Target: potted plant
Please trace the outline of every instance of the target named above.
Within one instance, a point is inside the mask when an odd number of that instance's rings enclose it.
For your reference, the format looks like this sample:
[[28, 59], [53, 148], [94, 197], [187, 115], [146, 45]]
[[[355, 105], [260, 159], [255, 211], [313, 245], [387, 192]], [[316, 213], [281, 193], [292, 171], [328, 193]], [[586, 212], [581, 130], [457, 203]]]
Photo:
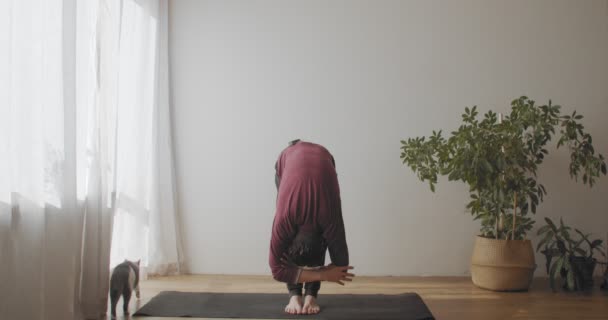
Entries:
[[[571, 236], [572, 228], [564, 225], [562, 218], [558, 227], [550, 218], [545, 218], [546, 224], [538, 230], [538, 235], [542, 238], [537, 247], [537, 251], [543, 248], [542, 252], [546, 258], [546, 269], [550, 279], [551, 288], [555, 291], [555, 280], [558, 270], [564, 282], [563, 288], [569, 290], [581, 290], [588, 289], [593, 287], [593, 275], [597, 261], [594, 257], [594, 252], [598, 252], [603, 256], [602, 245], [602, 239], [589, 240], [590, 234], [585, 234], [578, 229], [574, 229], [578, 236]], [[583, 248], [585, 244], [587, 249]]]
[[497, 113], [489, 111], [479, 120], [477, 108], [465, 108], [460, 127], [446, 139], [442, 135], [442, 131], [433, 131], [432, 136], [411, 138], [401, 141], [401, 160], [417, 174], [420, 180], [428, 182], [433, 193], [439, 176], [446, 176], [451, 181], [461, 181], [469, 186], [470, 200], [467, 207], [474, 219], [481, 221], [481, 234], [476, 238], [471, 267], [472, 279], [477, 286], [493, 290], [528, 290], [535, 267], [534, 254], [530, 241], [525, 236], [532, 228], [534, 221], [530, 215], [542, 201], [547, 189], [537, 181], [537, 170], [548, 152], [545, 147], [558, 132], [559, 136], [557, 147], [567, 146], [570, 152], [571, 160], [569, 171], [572, 178], [582, 177], [583, 183], [593, 186], [596, 178], [607, 172], [603, 155], [596, 155], [592, 143], [592, 138], [584, 129], [580, 121], [583, 117], [575, 112], [570, 115], [561, 115], [559, 106], [550, 104], [537, 106], [534, 101], [523, 96], [511, 102], [511, 112], [503, 118]]

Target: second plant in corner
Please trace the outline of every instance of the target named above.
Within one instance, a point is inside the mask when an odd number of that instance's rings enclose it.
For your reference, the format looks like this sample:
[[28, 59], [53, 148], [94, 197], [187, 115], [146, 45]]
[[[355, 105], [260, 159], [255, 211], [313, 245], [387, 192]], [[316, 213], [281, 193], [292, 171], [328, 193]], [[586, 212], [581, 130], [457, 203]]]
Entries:
[[[472, 266], [473, 280], [478, 286], [495, 290], [526, 290], [535, 267], [532, 247], [529, 241], [515, 242], [500, 242], [500, 240], [523, 240], [532, 228], [534, 221], [529, 213], [534, 213], [546, 194], [546, 188], [537, 181], [537, 171], [548, 153], [547, 146], [553, 137], [558, 136], [557, 147], [566, 146], [570, 153], [569, 175], [592, 187], [599, 175], [606, 174], [606, 164], [602, 155], [595, 153], [591, 135], [585, 132], [581, 121], [583, 117], [575, 112], [569, 115], [562, 115], [560, 106], [551, 104], [537, 106], [534, 101], [523, 96], [511, 102], [511, 112], [501, 119], [497, 113], [489, 111], [480, 118], [476, 107], [465, 109], [460, 127], [445, 138], [441, 131], [433, 131], [432, 136], [410, 138], [402, 141], [401, 160], [415, 172], [420, 180], [428, 182], [433, 192], [439, 176], [446, 176], [451, 181], [461, 181], [469, 186], [470, 198], [467, 206], [474, 219], [481, 221], [481, 232], [476, 241]], [[501, 266], [511, 266], [512, 276], [506, 276]], [[497, 254], [495, 261], [479, 261], [476, 257], [482, 259]], [[507, 261], [513, 257], [520, 257], [520, 261]], [[494, 250], [492, 253], [477, 250]]]
[[555, 292], [555, 280], [558, 274], [564, 279], [563, 288], [569, 290], [581, 290], [593, 288], [593, 275], [597, 261], [594, 255], [595, 251], [603, 256], [602, 243], [602, 239], [590, 239], [591, 234], [585, 234], [578, 229], [574, 229], [577, 235], [571, 234], [572, 228], [564, 224], [561, 218], [558, 226], [551, 219], [545, 218], [546, 224], [538, 230], [538, 234], [542, 238], [537, 247], [537, 252], [541, 249], [546, 258], [546, 270], [549, 275], [551, 287]]

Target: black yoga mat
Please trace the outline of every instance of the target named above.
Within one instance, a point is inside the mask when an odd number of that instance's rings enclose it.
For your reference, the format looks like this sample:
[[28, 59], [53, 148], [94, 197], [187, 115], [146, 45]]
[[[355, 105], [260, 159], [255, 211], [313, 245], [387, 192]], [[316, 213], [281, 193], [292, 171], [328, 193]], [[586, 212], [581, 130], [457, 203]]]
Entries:
[[384, 320], [434, 320], [433, 316], [421, 298], [416, 293], [407, 293], [396, 295], [320, 295], [318, 301], [322, 311], [316, 315], [307, 315], [293, 316], [285, 313], [284, 308], [288, 300], [288, 295], [284, 294], [238, 293], [205, 293], [165, 291], [154, 297], [133, 315], [138, 316], [175, 317], [224, 318], [275, 319], [338, 319], [361, 320], [365, 319]]

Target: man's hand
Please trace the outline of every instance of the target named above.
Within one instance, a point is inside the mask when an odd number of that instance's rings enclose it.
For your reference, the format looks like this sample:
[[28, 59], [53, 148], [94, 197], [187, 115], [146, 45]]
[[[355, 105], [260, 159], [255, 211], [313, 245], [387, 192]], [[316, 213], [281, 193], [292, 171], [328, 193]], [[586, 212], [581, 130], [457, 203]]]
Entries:
[[343, 285], [346, 281], [350, 282], [355, 275], [347, 271], [355, 268], [352, 266], [336, 266], [331, 264], [321, 270], [321, 280], [324, 281], [334, 282]]
[[350, 282], [355, 275], [347, 271], [355, 268], [352, 266], [337, 266], [332, 263], [326, 266], [314, 267], [305, 267], [297, 266], [285, 253], [281, 259], [281, 261], [284, 267], [289, 267], [300, 268], [302, 271], [297, 281], [299, 283], [319, 281], [325, 281], [334, 282], [344, 286], [344, 282]]

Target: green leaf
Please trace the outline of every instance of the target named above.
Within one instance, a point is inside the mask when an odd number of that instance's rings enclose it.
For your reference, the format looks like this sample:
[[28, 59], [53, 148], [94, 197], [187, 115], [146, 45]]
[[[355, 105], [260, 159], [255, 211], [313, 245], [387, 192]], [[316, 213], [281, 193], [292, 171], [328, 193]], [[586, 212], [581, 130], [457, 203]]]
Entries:
[[566, 227], [562, 226], [561, 229], [561, 234], [563, 238], [569, 241], [571, 241], [571, 238], [568, 231], [567, 232], [568, 228], [569, 227]]
[[567, 284], [570, 290], [574, 290], [576, 289], [575, 285], [574, 276], [574, 270], [571, 268], [569, 268], [567, 274]]
[[498, 192], [498, 198], [499, 204], [502, 204], [504, 201], [505, 197], [503, 189], [499, 189]]
[[484, 166], [485, 170], [487, 170], [489, 172], [493, 172], [493, 168], [489, 162], [485, 159], [482, 160], [482, 165]]
[[562, 254], [565, 254], [567, 252], [566, 247], [563, 241], [561, 240], [557, 240], [557, 246], [559, 250]]
[[538, 244], [536, 247], [536, 251], [538, 252], [542, 246], [548, 242], [550, 241], [553, 236], [553, 233], [551, 232], [549, 232]]
[[537, 235], [540, 235], [550, 230], [550, 226], [546, 225], [542, 226], [544, 227], [539, 228], [538, 233], [537, 231]]
[[558, 231], [555, 225], [552, 220], [546, 217], [545, 216], [545, 220], [548, 225], [549, 225], [553, 232], [557, 234], [558, 232]]
[[555, 276], [557, 271], [561, 270], [563, 261], [564, 259], [565, 258], [561, 257], [552, 265], [549, 273], [550, 283], [551, 287], [554, 292], [556, 291], [555, 286]]

